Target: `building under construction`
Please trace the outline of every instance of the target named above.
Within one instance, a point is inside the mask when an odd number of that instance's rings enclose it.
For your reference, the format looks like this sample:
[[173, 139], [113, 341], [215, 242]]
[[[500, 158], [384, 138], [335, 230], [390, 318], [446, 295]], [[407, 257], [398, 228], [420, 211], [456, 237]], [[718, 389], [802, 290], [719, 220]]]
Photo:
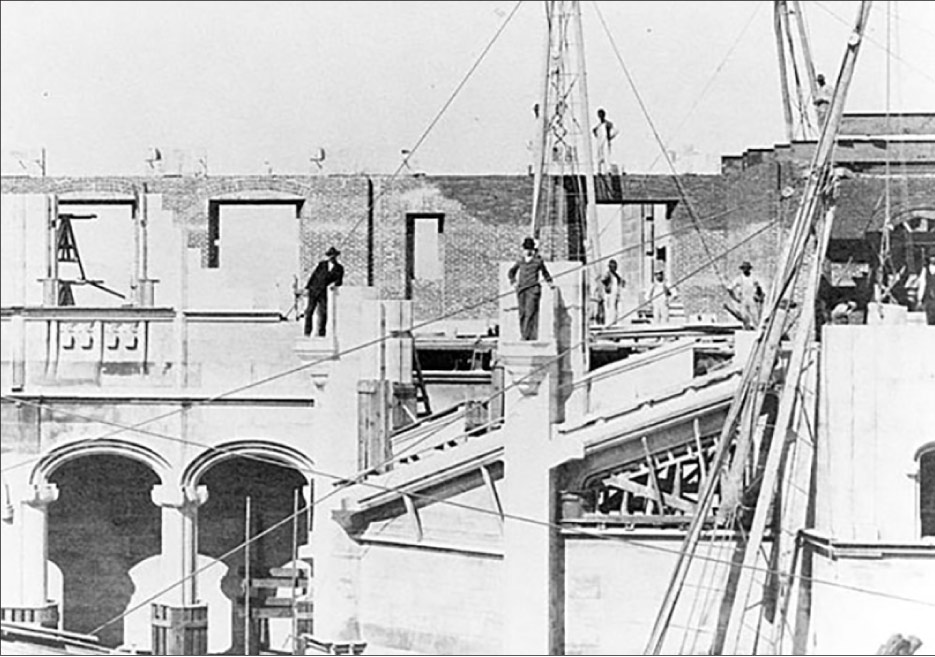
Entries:
[[[491, 176], [394, 175], [224, 176], [155, 168], [146, 176], [74, 177], [3, 175], [2, 258], [16, 275], [2, 278], [2, 608], [4, 652], [25, 643], [74, 652], [133, 650], [158, 654], [268, 653], [601, 654], [870, 654], [885, 645], [935, 650], [935, 331], [919, 308], [920, 273], [935, 250], [935, 114], [845, 114], [846, 93], [867, 15], [863, 6], [823, 123], [811, 113], [791, 120], [788, 142], [723, 158], [717, 175], [631, 174], [594, 166], [590, 134], [572, 129], [589, 115], [577, 3], [548, 3], [550, 37], [535, 174]], [[542, 292], [538, 340], [519, 340], [516, 298], [505, 273], [529, 234], [536, 234], [556, 286]], [[325, 336], [304, 337], [298, 289], [330, 245], [340, 245], [345, 283], [331, 292]], [[729, 283], [744, 260], [767, 289], [757, 324], [744, 327], [731, 302]], [[625, 283], [617, 322], [596, 324], [592, 310], [596, 276], [614, 258]], [[667, 324], [653, 317], [650, 284], [659, 270], [677, 291]], [[777, 34], [789, 35], [787, 7], [777, 2]], [[116, 236], [127, 246], [117, 252], [100, 246]]]

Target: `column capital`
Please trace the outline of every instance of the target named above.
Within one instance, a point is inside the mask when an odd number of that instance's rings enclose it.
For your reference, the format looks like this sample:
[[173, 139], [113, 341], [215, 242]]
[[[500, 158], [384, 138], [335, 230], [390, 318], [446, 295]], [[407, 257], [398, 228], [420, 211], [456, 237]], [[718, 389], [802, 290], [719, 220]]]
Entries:
[[553, 368], [557, 361], [556, 344], [551, 341], [510, 341], [501, 343], [499, 350], [500, 359], [511, 378], [513, 383], [524, 396], [536, 395], [540, 385]]
[[335, 331], [331, 330], [330, 334], [323, 337], [305, 337], [297, 339], [294, 348], [295, 353], [306, 368], [315, 386], [321, 390], [327, 384], [333, 369], [338, 360], [338, 352]]
[[57, 485], [52, 483], [44, 483], [42, 484], [34, 484], [28, 486], [22, 500], [26, 504], [33, 507], [43, 509], [58, 499], [59, 493]]
[[209, 495], [206, 485], [189, 485], [181, 487], [163, 484], [156, 484], [151, 491], [151, 498], [154, 504], [161, 507], [177, 508], [202, 506], [208, 499]]

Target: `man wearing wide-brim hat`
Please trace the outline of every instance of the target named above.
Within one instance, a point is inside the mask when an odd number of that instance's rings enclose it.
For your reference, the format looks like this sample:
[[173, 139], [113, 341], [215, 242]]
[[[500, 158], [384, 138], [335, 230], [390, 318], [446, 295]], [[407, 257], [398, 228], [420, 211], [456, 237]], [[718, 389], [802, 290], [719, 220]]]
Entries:
[[317, 336], [325, 336], [328, 316], [328, 287], [338, 287], [343, 283], [344, 267], [337, 261], [340, 251], [332, 245], [325, 254], [326, 258], [320, 261], [311, 275], [305, 287], [308, 292], [308, 302], [305, 315], [304, 335], [310, 336], [312, 332], [312, 318], [317, 310], [318, 317]]
[[552, 278], [537, 250], [535, 240], [528, 236], [522, 243], [523, 255], [508, 271], [509, 280], [516, 290], [517, 295], [521, 340], [536, 340], [538, 336], [538, 324], [539, 304], [541, 296], [540, 274], [550, 287], [554, 288]]
[[732, 313], [737, 315], [741, 320], [745, 329], [755, 329], [759, 323], [761, 308], [765, 295], [759, 282], [752, 274], [752, 264], [748, 261], [743, 261], [740, 266], [741, 273], [733, 280], [728, 292], [737, 306], [736, 310], [730, 309]]

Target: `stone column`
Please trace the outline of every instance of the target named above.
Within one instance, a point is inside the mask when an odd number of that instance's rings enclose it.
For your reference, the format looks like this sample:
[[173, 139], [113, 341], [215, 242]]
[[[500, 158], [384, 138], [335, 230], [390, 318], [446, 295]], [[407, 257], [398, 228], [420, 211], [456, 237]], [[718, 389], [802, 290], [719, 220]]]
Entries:
[[557, 350], [554, 341], [538, 342], [508, 342], [500, 344], [500, 358], [507, 372], [505, 445], [504, 528], [504, 654], [559, 654], [563, 653], [564, 633], [562, 555], [560, 538], [553, 524], [557, 519], [555, 499], [557, 495], [552, 476], [551, 403], [558, 376]]
[[[543, 286], [538, 341], [518, 341], [518, 321], [515, 294], [502, 294], [500, 306], [501, 338], [497, 355], [505, 373], [504, 482], [504, 653], [509, 654], [562, 654], [564, 650], [564, 550], [557, 524], [559, 517], [558, 464], [583, 456], [583, 447], [572, 439], [554, 440], [552, 426], [565, 418], [567, 405], [575, 403], [568, 383], [587, 369], [587, 353], [583, 275], [579, 263], [558, 261], [546, 263], [555, 281], [555, 291]], [[508, 263], [501, 264], [501, 283], [506, 286]]]
[[172, 589], [160, 598], [161, 602], [176, 605], [195, 605], [198, 599], [197, 586], [197, 577], [192, 576], [197, 567], [197, 520], [198, 508], [208, 500], [208, 491], [206, 486], [184, 487], [160, 484], [153, 487], [151, 494], [152, 502], [162, 509], [162, 553], [164, 574], [167, 582], [185, 580], [183, 584]]
[[316, 416], [311, 430], [322, 435], [316, 444], [316, 468], [320, 471], [314, 478], [315, 505], [309, 543], [300, 549], [300, 557], [312, 565], [314, 610], [312, 634], [315, 643], [341, 654], [355, 654], [364, 644], [361, 637], [359, 619], [359, 574], [362, 549], [340, 523], [343, 518], [340, 491], [334, 491], [340, 477], [352, 477], [356, 473], [360, 456], [358, 440], [347, 440], [358, 435], [358, 388], [360, 381], [378, 379], [380, 375], [381, 349], [377, 340], [380, 334], [381, 315], [375, 289], [344, 286], [334, 296], [333, 323], [325, 337], [298, 338], [296, 352], [315, 384]]
[[48, 599], [48, 539], [47, 506], [58, 499], [58, 487], [53, 484], [29, 485], [13, 514], [12, 522], [18, 526], [18, 539], [16, 546], [18, 559], [18, 569], [12, 582], [4, 580], [5, 598], [2, 613], [2, 620], [53, 627], [58, 627], [58, 605]]
[[141, 307], [152, 307], [154, 303], [154, 290], [155, 280], [149, 278], [148, 262], [149, 258], [148, 239], [148, 204], [145, 184], [137, 195], [137, 203], [134, 207], [134, 222], [136, 234], [136, 267], [134, 272], [137, 288], [137, 304]]
[[46, 214], [47, 224], [45, 233], [46, 237], [46, 276], [43, 280], [43, 303], [47, 306], [58, 306], [59, 283], [58, 278], [59, 272], [57, 248], [58, 210], [58, 198], [56, 194], [49, 194], [46, 198]]
[[162, 509], [162, 554], [163, 574], [166, 582], [182, 582], [161, 596], [151, 607], [153, 635], [152, 653], [170, 655], [207, 654], [207, 604], [199, 604], [196, 575], [198, 547], [197, 530], [197, 509], [208, 500], [208, 489], [204, 486], [179, 487], [161, 484], [152, 488], [152, 501]]

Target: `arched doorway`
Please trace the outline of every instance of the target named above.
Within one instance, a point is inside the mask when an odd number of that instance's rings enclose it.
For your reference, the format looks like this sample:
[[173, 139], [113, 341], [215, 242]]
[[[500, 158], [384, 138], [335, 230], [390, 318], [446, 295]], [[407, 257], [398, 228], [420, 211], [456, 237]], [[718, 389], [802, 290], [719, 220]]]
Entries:
[[879, 257], [883, 234], [882, 229], [867, 230], [866, 238], [870, 250], [874, 257], [871, 261], [873, 273], [872, 279], [876, 281], [881, 267], [892, 291], [893, 302], [915, 309], [917, 300], [915, 292], [918, 286], [918, 275], [925, 263], [928, 255], [935, 254], [935, 209], [926, 209], [914, 208], [902, 212], [893, 217], [890, 233], [889, 259], [881, 263]]
[[[302, 490], [309, 485], [310, 472], [302, 472], [311, 462], [274, 443], [265, 448], [256, 442], [252, 442], [220, 447], [207, 453], [189, 468], [184, 481], [208, 487], [208, 501], [200, 508], [198, 516], [198, 542], [200, 554], [223, 562], [227, 567], [227, 574], [221, 582], [221, 591], [232, 603], [230, 654], [244, 654], [243, 584], [246, 567], [246, 551], [241, 548], [246, 536], [246, 499], [250, 497], [251, 517], [250, 535], [254, 537], [249, 551], [251, 576], [256, 577], [270, 577], [271, 571], [292, 561], [294, 545], [306, 543], [310, 520], [308, 511], [300, 512], [293, 523], [292, 517], [297, 494], [300, 508], [305, 508], [307, 501]], [[257, 622], [252, 643], [269, 627], [269, 623]]]
[[[134, 590], [134, 584], [129, 574], [132, 566], [161, 552], [161, 512], [151, 499], [151, 490], [161, 479], [148, 465], [129, 457], [112, 454], [77, 455], [58, 465], [46, 475], [48, 481], [58, 486], [59, 499], [48, 507], [49, 558], [62, 572], [64, 591], [62, 618], [64, 630], [89, 633], [125, 612]], [[108, 624], [97, 633], [103, 645], [114, 647], [124, 643], [124, 625], [121, 619]]]

